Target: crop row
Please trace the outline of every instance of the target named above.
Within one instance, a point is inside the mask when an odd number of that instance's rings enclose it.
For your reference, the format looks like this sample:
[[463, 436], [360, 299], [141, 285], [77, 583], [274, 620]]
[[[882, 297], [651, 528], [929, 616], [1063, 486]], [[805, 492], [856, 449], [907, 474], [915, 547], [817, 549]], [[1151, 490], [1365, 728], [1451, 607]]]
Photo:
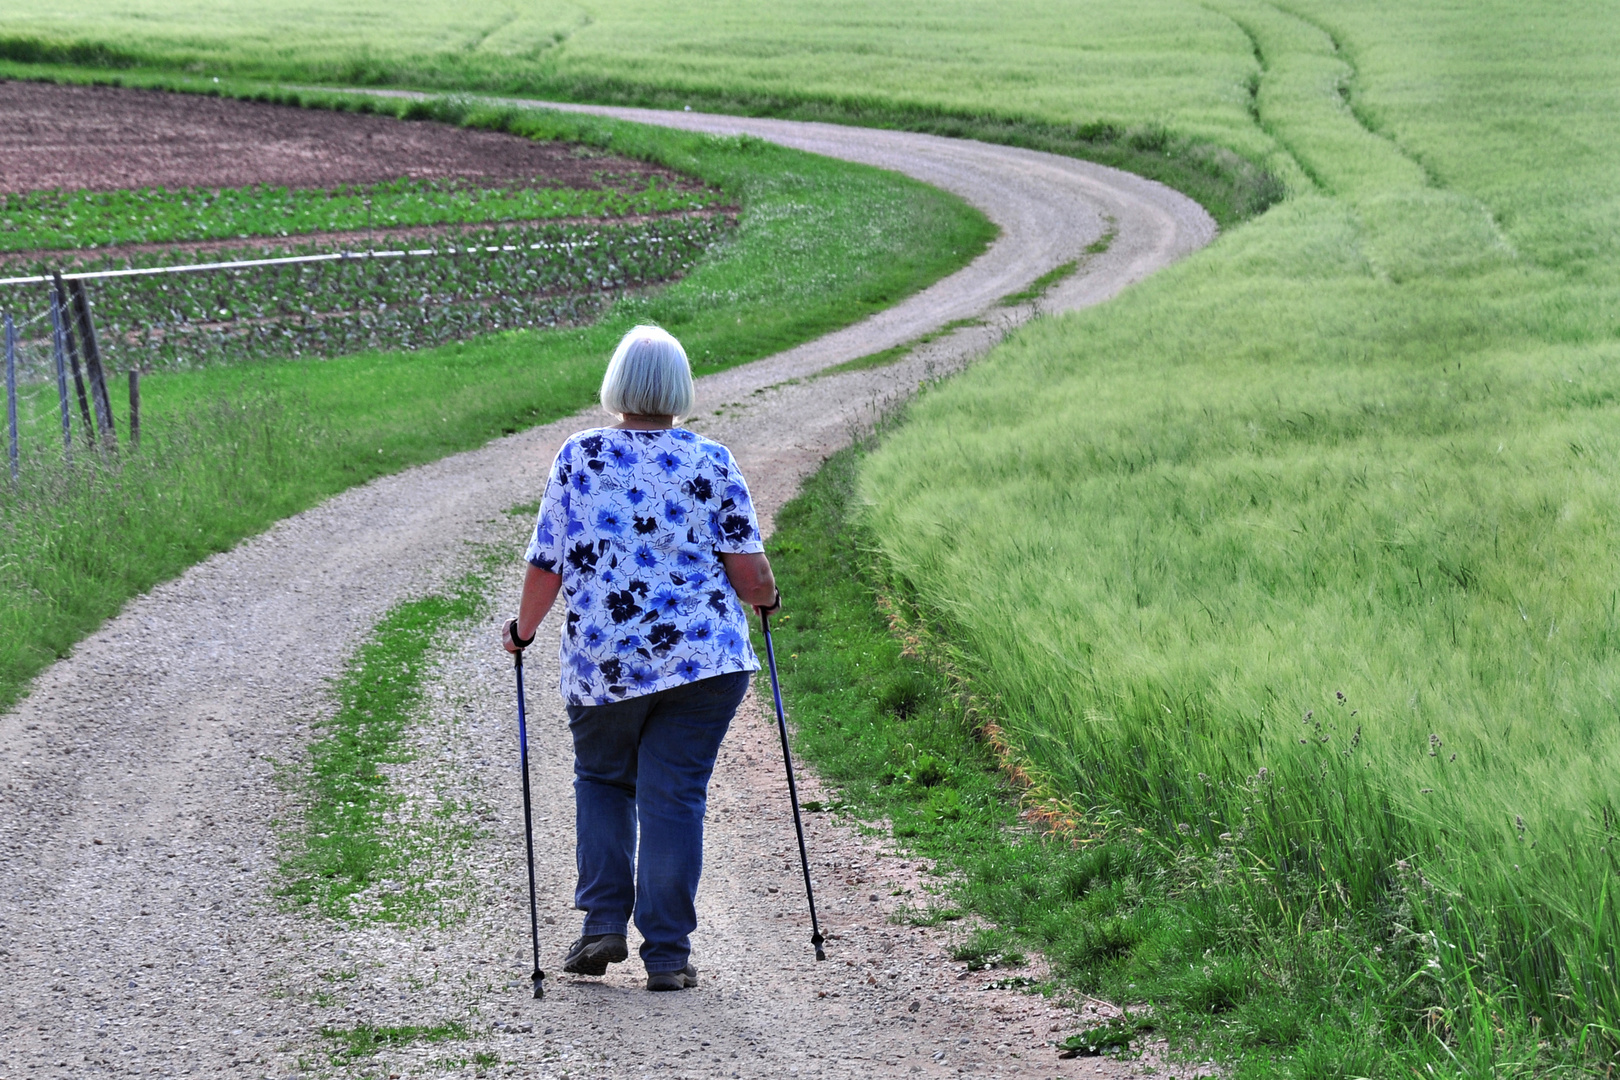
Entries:
[[[433, 254], [235, 268], [96, 280], [89, 285], [100, 343], [112, 368], [175, 369], [229, 361], [343, 355], [370, 349], [415, 349], [500, 330], [587, 322], [617, 293], [678, 278], [731, 228], [728, 217], [693, 216], [617, 226], [572, 226], [526, 223], [457, 236]], [[28, 380], [46, 377], [48, 321], [36, 317], [26, 323]], [[46, 288], [34, 284], [0, 288], [0, 308], [35, 315], [48, 304]]]
[[426, 225], [584, 217], [616, 217], [715, 208], [724, 202], [723, 194], [709, 189], [674, 186], [655, 177], [590, 190], [517, 184], [487, 189], [453, 181], [408, 179], [330, 189], [294, 189], [264, 186], [230, 189], [148, 189], [109, 192], [53, 191], [0, 195], [0, 251], [71, 249], [117, 244], [294, 236], [311, 232]]

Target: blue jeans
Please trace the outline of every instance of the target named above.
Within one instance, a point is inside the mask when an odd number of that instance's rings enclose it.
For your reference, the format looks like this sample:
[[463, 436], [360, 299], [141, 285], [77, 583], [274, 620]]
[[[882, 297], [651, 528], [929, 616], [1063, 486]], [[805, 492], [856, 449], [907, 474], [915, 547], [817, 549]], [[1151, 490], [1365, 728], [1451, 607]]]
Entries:
[[584, 935], [625, 934], [631, 914], [644, 939], [640, 952], [648, 974], [683, 971], [690, 952], [689, 936], [696, 926], [695, 897], [701, 874], [707, 787], [721, 742], [750, 681], [750, 672], [737, 672], [704, 679], [614, 703], [566, 707], [575, 746], [576, 850], [578, 879], [574, 906], [585, 911]]

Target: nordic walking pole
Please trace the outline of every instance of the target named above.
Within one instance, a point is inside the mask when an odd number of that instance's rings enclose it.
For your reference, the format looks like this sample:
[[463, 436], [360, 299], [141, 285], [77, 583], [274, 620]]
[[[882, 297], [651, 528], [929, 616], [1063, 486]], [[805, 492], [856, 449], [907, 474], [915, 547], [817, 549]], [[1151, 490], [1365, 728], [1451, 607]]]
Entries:
[[516, 679], [524, 809], [533, 959], [534, 968], [531, 977], [534, 999], [544, 998], [544, 973], [539, 966], [538, 951], [538, 924], [532, 831], [531, 801], [526, 732], [526, 710], [523, 677], [523, 654], [521, 650], [513, 654]]
[[771, 634], [766, 613], [761, 610], [760, 614], [776, 713], [783, 752], [792, 809], [812, 925], [811, 941], [817, 961], [825, 961], [824, 939], [819, 929], [814, 902], [813, 892], [795, 780]]

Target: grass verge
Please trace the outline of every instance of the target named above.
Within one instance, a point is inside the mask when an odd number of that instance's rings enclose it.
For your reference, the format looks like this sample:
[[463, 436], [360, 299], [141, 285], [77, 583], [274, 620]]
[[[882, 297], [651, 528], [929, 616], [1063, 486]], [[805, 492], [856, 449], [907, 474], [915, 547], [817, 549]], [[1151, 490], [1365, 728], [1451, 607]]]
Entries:
[[896, 363], [908, 356], [919, 347], [930, 343], [965, 327], [983, 325], [984, 320], [979, 318], [964, 318], [950, 321], [938, 329], [896, 346], [834, 365], [817, 372], [810, 378], [819, 378], [843, 373], [883, 367]]
[[[954, 954], [979, 966], [1016, 964], [1020, 948], [1039, 948], [1051, 961], [1060, 984], [1134, 1007], [1132, 1024], [1075, 1032], [1069, 1051], [1124, 1053], [1151, 1028], [1185, 1054], [1214, 1054], [1235, 1077], [1408, 1077], [1415, 1074], [1532, 1075], [1560, 1072], [1589, 1059], [1587, 1043], [1542, 1038], [1534, 1025], [1499, 1009], [1488, 1040], [1457, 1030], [1423, 920], [1435, 901], [1432, 884], [1410, 872], [1379, 908], [1349, 913], [1306, 875], [1280, 875], [1252, 858], [1246, 834], [1226, 834], [1212, 849], [1188, 829], [1167, 838], [1135, 827], [1126, 807], [1020, 804], [1026, 793], [993, 721], [993, 707], [952, 675], [950, 654], [889, 600], [856, 496], [862, 449], [835, 455], [780, 514], [769, 551], [788, 605], [774, 627], [784, 693], [794, 721], [799, 753], [839, 789], [839, 807], [864, 820], [887, 818], [900, 841], [938, 861], [947, 883], [939, 906], [914, 918], [935, 923], [970, 911], [996, 924], [960, 940]], [[1054, 835], [1030, 829], [1031, 819], [1060, 828]]]

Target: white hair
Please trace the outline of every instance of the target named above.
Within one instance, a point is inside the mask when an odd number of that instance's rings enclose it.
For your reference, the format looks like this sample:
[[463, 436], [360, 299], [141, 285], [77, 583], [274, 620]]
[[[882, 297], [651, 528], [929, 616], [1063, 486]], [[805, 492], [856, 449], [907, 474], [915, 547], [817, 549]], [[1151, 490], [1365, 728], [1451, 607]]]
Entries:
[[671, 416], [689, 416], [694, 406], [695, 390], [687, 356], [679, 341], [660, 327], [638, 324], [624, 335], [610, 360], [601, 386], [600, 401], [605, 410], [618, 415]]

